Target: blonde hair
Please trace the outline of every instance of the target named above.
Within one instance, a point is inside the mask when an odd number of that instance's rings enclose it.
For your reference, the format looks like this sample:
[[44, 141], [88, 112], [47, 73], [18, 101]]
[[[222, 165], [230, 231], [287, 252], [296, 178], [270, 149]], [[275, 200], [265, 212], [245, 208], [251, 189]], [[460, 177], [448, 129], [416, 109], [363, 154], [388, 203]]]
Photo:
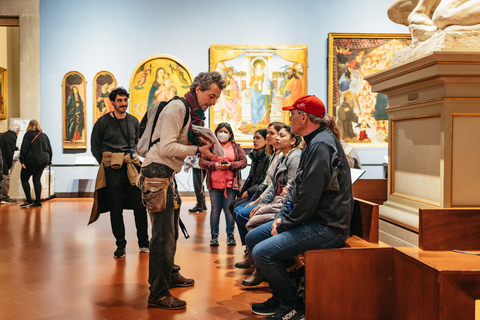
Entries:
[[34, 119], [32, 119], [29, 123], [26, 130], [27, 132], [30, 131], [42, 131], [42, 129], [38, 121]]

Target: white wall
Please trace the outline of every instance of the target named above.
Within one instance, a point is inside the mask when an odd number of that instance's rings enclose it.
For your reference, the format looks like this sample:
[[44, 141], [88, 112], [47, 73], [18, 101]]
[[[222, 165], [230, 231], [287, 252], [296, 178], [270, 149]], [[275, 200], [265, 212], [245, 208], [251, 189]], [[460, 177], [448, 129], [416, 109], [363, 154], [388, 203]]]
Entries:
[[[157, 0], [106, 0], [102, 1], [84, 0], [69, 1], [59, 0], [40, 0], [41, 96], [41, 112], [42, 126], [50, 137], [54, 152], [53, 164], [74, 165], [78, 156], [90, 155], [90, 142], [85, 152], [71, 154], [62, 150], [62, 79], [66, 73], [73, 70], [81, 72], [87, 80], [87, 109], [91, 110], [93, 76], [100, 70], [108, 70], [114, 74], [119, 86], [129, 87], [130, 76], [137, 64], [149, 56], [157, 54], [170, 54], [185, 62], [194, 75], [209, 69], [209, 45], [214, 44], [305, 44], [309, 46], [308, 91], [327, 101], [327, 41], [329, 32], [360, 33], [408, 33], [408, 28], [392, 23], [385, 13], [392, 0], [364, 0], [326, 1], [298, 0], [294, 2], [285, 0], [204, 1], [184, 0], [175, 1]], [[56, 192], [77, 192], [78, 179], [95, 176], [96, 167], [56, 167]], [[363, 163], [382, 163], [386, 149], [358, 150]], [[192, 190], [190, 178], [182, 172], [179, 176], [181, 190], [187, 189]], [[373, 167], [364, 177], [383, 177], [383, 167]], [[87, 115], [87, 131], [89, 137], [92, 127], [92, 117], [90, 111]]]

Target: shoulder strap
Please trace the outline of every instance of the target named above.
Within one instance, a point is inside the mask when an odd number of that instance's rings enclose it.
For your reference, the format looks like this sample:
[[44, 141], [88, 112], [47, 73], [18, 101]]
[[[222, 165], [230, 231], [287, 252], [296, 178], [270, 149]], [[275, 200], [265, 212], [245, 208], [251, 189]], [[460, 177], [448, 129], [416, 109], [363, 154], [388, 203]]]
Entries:
[[190, 116], [189, 107], [188, 103], [185, 98], [181, 97], [175, 96], [167, 102], [164, 101], [159, 104], [152, 126], [152, 129], [150, 138], [149, 143], [149, 149], [155, 144], [159, 142], [160, 138], [155, 139], [157, 140], [152, 141], [153, 133], [159, 117], [160, 113], [165, 107], [169, 103], [174, 100], [180, 99], [184, 104], [186, 111], [182, 128], [183, 129], [186, 125]]

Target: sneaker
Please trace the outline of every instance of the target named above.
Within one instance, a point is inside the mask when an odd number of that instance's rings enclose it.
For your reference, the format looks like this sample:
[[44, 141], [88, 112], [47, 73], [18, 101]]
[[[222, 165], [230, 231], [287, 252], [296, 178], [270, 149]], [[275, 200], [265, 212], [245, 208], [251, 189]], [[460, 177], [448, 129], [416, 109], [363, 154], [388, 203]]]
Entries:
[[190, 279], [183, 277], [179, 272], [175, 272], [173, 273], [172, 273], [170, 281], [170, 288], [179, 287], [189, 287], [194, 285], [194, 279]]
[[227, 242], [226, 240], [227, 245], [236, 245], [236, 242], [233, 234], [229, 234], [228, 236], [227, 234]]
[[114, 258], [123, 258], [125, 255], [125, 248], [118, 248], [117, 246], [117, 250], [114, 253]]
[[303, 308], [298, 308], [288, 309], [280, 308], [273, 314], [267, 317], [263, 318], [263, 320], [304, 320], [305, 318], [305, 314]]
[[262, 319], [265, 320], [305, 320], [305, 312], [302, 308], [298, 307], [300, 308], [289, 309], [285, 309], [281, 308], [277, 309], [274, 314], [272, 314], [265, 318]]
[[42, 207], [42, 205], [39, 201], [39, 203], [35, 202], [29, 207]]
[[262, 303], [256, 303], [252, 304], [251, 309], [254, 314], [261, 315], [271, 315], [275, 313], [279, 307], [279, 305], [277, 301], [272, 297]]
[[191, 209], [188, 209], [189, 212], [194, 212], [198, 213], [201, 212], [205, 212], [206, 210], [206, 206], [202, 206], [198, 204], [196, 205]]
[[172, 310], [177, 310], [184, 309], [186, 306], [186, 301], [182, 300], [179, 299], [174, 297], [169, 294], [165, 296], [161, 297], [157, 297], [151, 294], [150, 295], [148, 299], [148, 306]]
[[140, 253], [149, 253], [149, 248], [147, 247], [140, 247], [139, 250]]
[[218, 235], [215, 235], [215, 234], [211, 236], [210, 245], [211, 246], [218, 246], [219, 244], [218, 239]]
[[17, 203], [17, 201], [13, 199], [9, 198], [3, 198], [1, 201], [2, 204], [13, 204]]
[[31, 202], [25, 201], [24, 203], [20, 205], [20, 208], [27, 208], [33, 205], [33, 202]]

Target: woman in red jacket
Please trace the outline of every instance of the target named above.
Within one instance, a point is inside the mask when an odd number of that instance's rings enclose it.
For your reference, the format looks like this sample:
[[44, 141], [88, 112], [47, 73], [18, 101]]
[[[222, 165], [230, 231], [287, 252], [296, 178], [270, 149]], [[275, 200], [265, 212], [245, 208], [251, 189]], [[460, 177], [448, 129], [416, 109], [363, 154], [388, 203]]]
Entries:
[[206, 180], [209, 191], [211, 203], [210, 225], [211, 229], [211, 237], [210, 246], [218, 246], [219, 224], [221, 212], [223, 208], [226, 220], [227, 244], [232, 245], [236, 244], [234, 236], [235, 220], [228, 210], [230, 204], [236, 197], [241, 188], [241, 182], [240, 171], [246, 167], [247, 161], [244, 151], [239, 144], [235, 143], [234, 136], [231, 126], [227, 123], [220, 123], [216, 128], [215, 133], [225, 152], [225, 158], [219, 157], [210, 159], [205, 157], [200, 158], [199, 164], [201, 168], [207, 170], [207, 175]]

